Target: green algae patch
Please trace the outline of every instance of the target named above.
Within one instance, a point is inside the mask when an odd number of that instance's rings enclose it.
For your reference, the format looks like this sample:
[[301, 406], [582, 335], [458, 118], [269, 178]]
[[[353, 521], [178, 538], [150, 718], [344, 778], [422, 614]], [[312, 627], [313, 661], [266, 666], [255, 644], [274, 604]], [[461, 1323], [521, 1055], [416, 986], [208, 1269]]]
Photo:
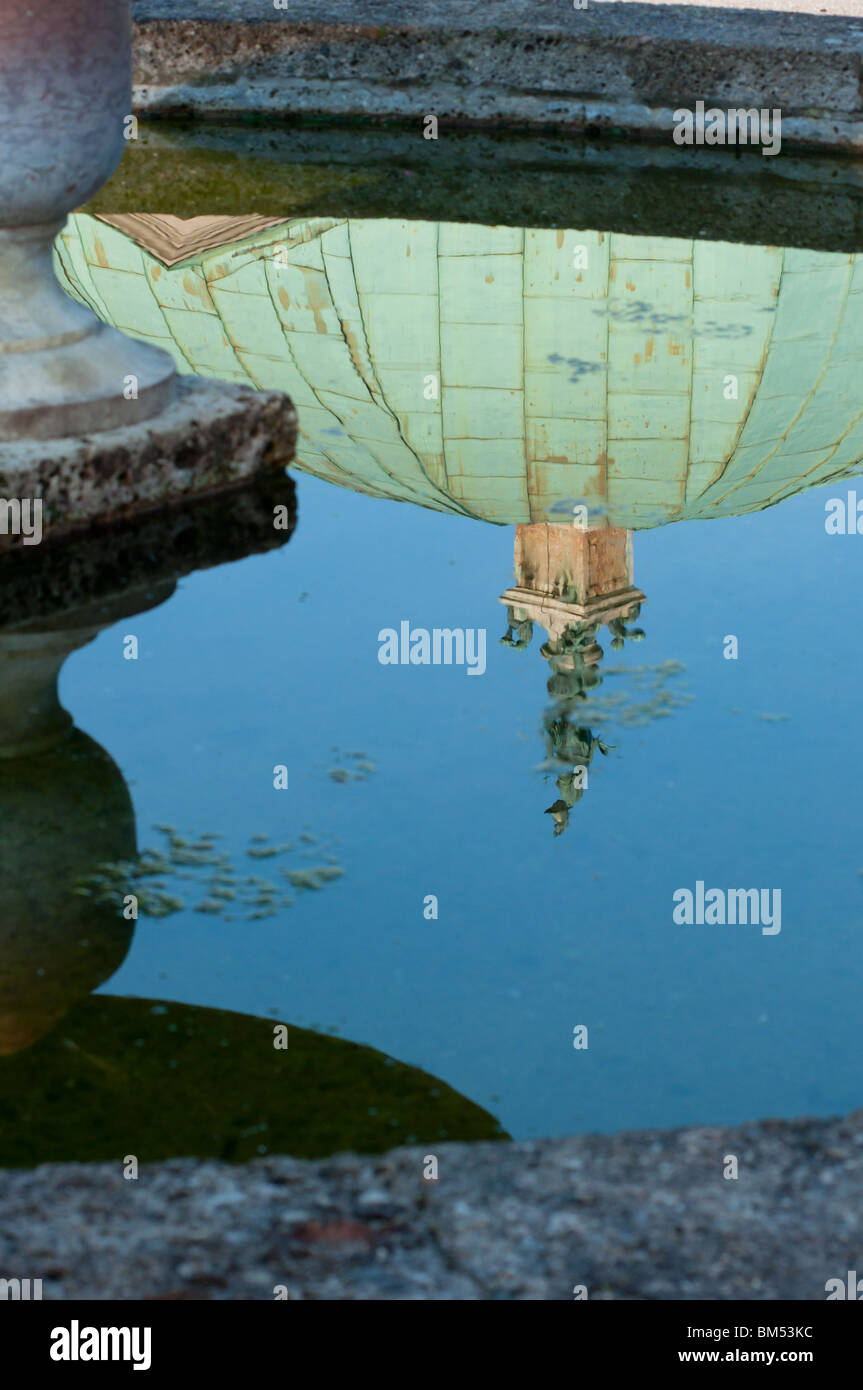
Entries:
[[[159, 213], [188, 218], [203, 215], [321, 216], [403, 219], [554, 228], [591, 227], [631, 234], [750, 243], [756, 226], [765, 244], [843, 252], [860, 249], [861, 193], [853, 157], [794, 153], [775, 161], [723, 147], [687, 149], [617, 138], [612, 134], [447, 128], [445, 140], [425, 141], [418, 120], [264, 119], [238, 115], [201, 121], [141, 117], [138, 140], [130, 140], [116, 173], [85, 207], [90, 214]], [[782, 163], [781, 172], [764, 167]]]
[[268, 215], [294, 214], [298, 208], [316, 211], [325, 204], [341, 209], [346, 205], [374, 209], [388, 202], [385, 186], [391, 173], [375, 167], [371, 160], [354, 165], [315, 154], [308, 160], [293, 158], [281, 132], [244, 123], [230, 129], [238, 138], [235, 144], [229, 137], [209, 147], [198, 142], [188, 128], [159, 123], [158, 134], [135, 141], [114, 176], [86, 207], [89, 212], [110, 214], [125, 211], [169, 212], [173, 216], [235, 215], [237, 210]]
[[117, 1162], [133, 1154], [141, 1164], [176, 1157], [211, 1157], [237, 1163], [270, 1153], [317, 1159], [348, 1150], [376, 1155], [398, 1145], [508, 1138], [493, 1116], [436, 1078], [368, 1047], [288, 1024], [288, 1048], [276, 1048], [278, 1021], [221, 1010], [148, 999], [92, 996], [75, 1005], [51, 1033], [22, 1052], [0, 1058], [0, 1166], [21, 1168], [49, 1162]]

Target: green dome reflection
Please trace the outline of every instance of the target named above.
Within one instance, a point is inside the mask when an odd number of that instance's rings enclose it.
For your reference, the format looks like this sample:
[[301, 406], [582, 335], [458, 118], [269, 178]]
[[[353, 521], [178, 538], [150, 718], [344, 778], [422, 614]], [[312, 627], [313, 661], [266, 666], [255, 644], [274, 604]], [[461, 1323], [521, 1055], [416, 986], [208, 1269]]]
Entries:
[[[854, 255], [597, 232], [361, 219], [289, 220], [248, 233], [249, 219], [238, 219], [233, 242], [230, 219], [123, 216], [106, 221], [78, 213], [57, 242], [59, 274], [103, 318], [172, 352], [179, 369], [290, 392], [300, 416], [299, 468], [358, 491], [508, 524], [561, 520], [582, 500], [608, 524], [635, 529], [686, 518], [731, 515], [766, 507], [806, 487], [853, 475], [863, 456], [863, 408], [859, 388], [863, 343], [863, 266]], [[182, 227], [180, 262], [169, 266], [145, 247], [162, 245], [165, 222]]]

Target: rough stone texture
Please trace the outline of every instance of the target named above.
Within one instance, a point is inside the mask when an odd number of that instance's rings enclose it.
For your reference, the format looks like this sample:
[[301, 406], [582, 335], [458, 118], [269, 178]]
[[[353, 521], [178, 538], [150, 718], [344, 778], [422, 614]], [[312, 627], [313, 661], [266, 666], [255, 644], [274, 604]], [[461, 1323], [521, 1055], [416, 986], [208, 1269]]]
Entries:
[[[282, 1284], [293, 1299], [404, 1300], [571, 1300], [574, 1285], [585, 1284], [590, 1299], [824, 1300], [826, 1281], [863, 1265], [863, 1110], [843, 1119], [758, 1122], [735, 1128], [656, 1131], [502, 1144], [441, 1144], [437, 1184], [423, 1180], [423, 1150], [405, 1147], [378, 1159], [344, 1155], [317, 1163], [270, 1157], [235, 1167], [216, 1162], [172, 1161], [143, 1168], [137, 1181], [123, 1180], [121, 1165], [60, 1165], [0, 1173], [0, 1275], [44, 1279], [44, 1298], [166, 1298], [271, 1299]], [[722, 1178], [727, 1154], [738, 1157], [739, 1180]]]
[[443, 121], [553, 125], [573, 129], [615, 126], [637, 133], [671, 136], [673, 110], [703, 100], [708, 106], [781, 108], [784, 142], [863, 150], [863, 99], [861, 95], [863, 19], [626, 3], [594, 3], [579, 11], [558, 0], [434, 0], [412, 7], [399, 0], [292, 0], [287, 10], [250, 9], [236, 0], [135, 0], [135, 96], [139, 109], [166, 114], [256, 112], [274, 116], [405, 117], [433, 112]]
[[[652, 3], [665, 4], [699, 5], [703, 8], [722, 8], [735, 10], [746, 9], [764, 11], [779, 11], [791, 14], [817, 14], [861, 18], [861, 0], [652, 0]], [[626, 4], [632, 0], [625, 0]]]
[[[59, 535], [96, 522], [136, 515], [177, 501], [231, 487], [265, 469], [284, 467], [293, 459], [297, 427], [296, 411], [287, 396], [239, 385], [188, 378], [179, 381], [175, 400], [159, 416], [135, 425], [77, 439], [0, 443], [0, 496], [43, 499], [43, 533]], [[0, 550], [22, 545], [19, 537], [0, 534]]]

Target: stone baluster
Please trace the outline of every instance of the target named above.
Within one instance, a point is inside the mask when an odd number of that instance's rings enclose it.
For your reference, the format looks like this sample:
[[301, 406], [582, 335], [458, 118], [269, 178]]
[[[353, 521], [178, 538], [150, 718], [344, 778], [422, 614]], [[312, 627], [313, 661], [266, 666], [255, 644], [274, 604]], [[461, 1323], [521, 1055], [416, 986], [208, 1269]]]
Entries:
[[125, 121], [131, 110], [131, 37], [129, 0], [43, 0], [28, 6], [17, 0], [0, 0], [0, 441], [48, 439], [107, 430], [148, 419], [165, 408], [173, 395], [175, 374], [170, 356], [101, 323], [91, 311], [67, 296], [58, 285], [52, 269], [52, 245], [69, 212], [84, 203], [108, 180], [123, 154]]

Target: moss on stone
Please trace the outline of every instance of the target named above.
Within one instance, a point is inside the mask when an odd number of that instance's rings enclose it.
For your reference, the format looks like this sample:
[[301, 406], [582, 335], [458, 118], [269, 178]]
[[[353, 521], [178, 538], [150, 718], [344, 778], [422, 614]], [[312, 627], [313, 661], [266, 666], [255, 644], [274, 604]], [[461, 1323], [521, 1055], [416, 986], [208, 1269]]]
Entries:
[[278, 216], [388, 217], [556, 228], [576, 225], [629, 233], [751, 242], [753, 226], [764, 243], [844, 252], [860, 249], [861, 195], [852, 158], [794, 155], [794, 177], [777, 178], [755, 152], [698, 149], [696, 162], [677, 149], [672, 160], [661, 146], [567, 133], [448, 129], [445, 141], [418, 140], [416, 122], [242, 119], [195, 122], [142, 119], [139, 140], [130, 141], [117, 173], [83, 210], [92, 213], [159, 212], [181, 217], [242, 213]]

